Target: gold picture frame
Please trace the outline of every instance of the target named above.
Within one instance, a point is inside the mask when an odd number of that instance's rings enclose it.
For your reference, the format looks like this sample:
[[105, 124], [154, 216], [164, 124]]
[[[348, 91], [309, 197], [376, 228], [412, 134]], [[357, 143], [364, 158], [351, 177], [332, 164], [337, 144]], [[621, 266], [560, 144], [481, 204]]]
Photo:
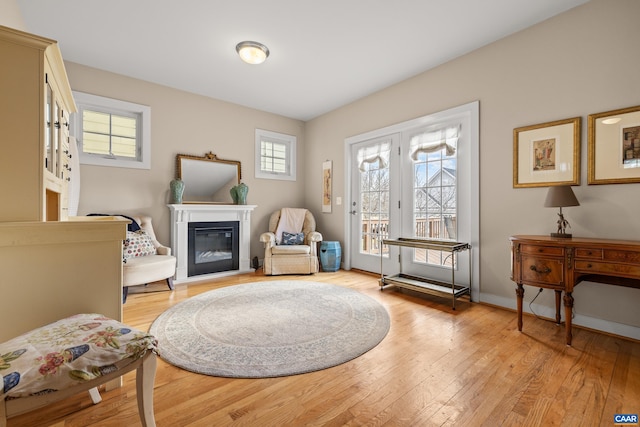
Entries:
[[640, 106], [631, 107], [588, 115], [588, 184], [613, 184], [640, 183]]
[[516, 128], [513, 132], [513, 188], [545, 187], [560, 185], [579, 185], [580, 179], [581, 117], [576, 117], [567, 119]]

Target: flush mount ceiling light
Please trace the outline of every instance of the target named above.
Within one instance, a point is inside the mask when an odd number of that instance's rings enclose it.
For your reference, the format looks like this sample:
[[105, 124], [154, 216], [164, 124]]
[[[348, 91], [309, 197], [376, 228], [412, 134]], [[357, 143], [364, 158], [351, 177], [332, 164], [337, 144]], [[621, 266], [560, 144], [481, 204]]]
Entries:
[[269, 54], [269, 49], [264, 45], [258, 42], [252, 41], [244, 41], [237, 44], [236, 49], [241, 59], [245, 62], [251, 64], [259, 64], [265, 61]]

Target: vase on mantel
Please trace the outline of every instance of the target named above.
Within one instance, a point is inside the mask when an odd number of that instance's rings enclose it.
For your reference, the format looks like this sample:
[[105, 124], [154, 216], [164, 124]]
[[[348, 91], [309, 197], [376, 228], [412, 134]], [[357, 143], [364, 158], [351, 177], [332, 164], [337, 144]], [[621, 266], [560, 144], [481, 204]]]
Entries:
[[248, 187], [245, 183], [241, 183], [233, 187], [230, 191], [231, 196], [234, 204], [241, 205], [246, 205], [246, 200], [248, 192]]
[[230, 194], [234, 205], [237, 205], [238, 203], [237, 186], [233, 186], [230, 190]]
[[184, 189], [184, 182], [180, 179], [176, 178], [170, 182], [170, 204], [182, 204], [183, 195]]

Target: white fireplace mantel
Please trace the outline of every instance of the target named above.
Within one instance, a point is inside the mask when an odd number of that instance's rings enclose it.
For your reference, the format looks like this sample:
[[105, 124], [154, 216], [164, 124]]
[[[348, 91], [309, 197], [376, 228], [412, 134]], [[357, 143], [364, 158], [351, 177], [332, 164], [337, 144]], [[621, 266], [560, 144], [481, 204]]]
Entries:
[[[249, 272], [254, 271], [250, 266], [250, 235], [251, 213], [257, 205], [232, 205], [210, 204], [170, 204], [169, 208], [171, 212], [171, 246], [173, 255], [177, 258], [175, 281], [178, 284]], [[188, 223], [193, 222], [208, 222], [211, 221], [239, 221], [239, 269], [230, 271], [192, 276], [188, 276]]]

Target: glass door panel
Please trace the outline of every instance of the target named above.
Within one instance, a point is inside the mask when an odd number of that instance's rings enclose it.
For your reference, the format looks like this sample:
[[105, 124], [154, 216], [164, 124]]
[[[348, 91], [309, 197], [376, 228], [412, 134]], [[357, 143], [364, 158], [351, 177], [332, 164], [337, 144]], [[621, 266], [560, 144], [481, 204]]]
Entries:
[[60, 167], [59, 163], [60, 159], [59, 154], [59, 144], [61, 128], [61, 119], [60, 114], [62, 110], [61, 110], [57, 101], [53, 103], [54, 108], [53, 113], [54, 125], [52, 129], [53, 138], [52, 147], [52, 160], [53, 166], [52, 171], [56, 176], [60, 176]]
[[[351, 215], [351, 239], [353, 243], [350, 253], [352, 267], [368, 271], [379, 272], [381, 267], [381, 262], [388, 263], [389, 255], [389, 249], [386, 245], [382, 245], [382, 240], [390, 237], [394, 229], [399, 230], [398, 209], [392, 209], [392, 199], [397, 206], [399, 198], [399, 179], [392, 179], [394, 174], [398, 174], [397, 167], [398, 156], [390, 155], [396, 151], [400, 139], [396, 134], [355, 144], [351, 147], [353, 163], [351, 169], [352, 192]], [[395, 238], [400, 231], [396, 231]]]
[[46, 85], [45, 119], [44, 127], [45, 125], [45, 165], [46, 169], [53, 173], [54, 164], [53, 166], [52, 141], [53, 134], [52, 125], [52, 110], [53, 94], [50, 86], [47, 82]]

